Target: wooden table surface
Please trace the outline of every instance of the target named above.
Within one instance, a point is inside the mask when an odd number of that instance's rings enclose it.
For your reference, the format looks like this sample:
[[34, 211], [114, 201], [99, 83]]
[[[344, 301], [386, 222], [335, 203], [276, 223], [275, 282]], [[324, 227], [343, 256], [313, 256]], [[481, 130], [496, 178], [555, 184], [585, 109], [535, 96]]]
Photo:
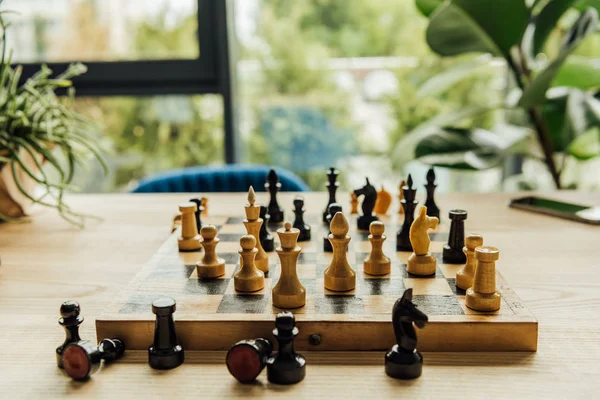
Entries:
[[[308, 362], [306, 379], [298, 385], [286, 387], [267, 384], [265, 371], [254, 385], [239, 385], [227, 372], [222, 352], [186, 354], [186, 364], [174, 370], [161, 372], [149, 369], [146, 353], [127, 354], [124, 359], [101, 370], [85, 383], [71, 382], [56, 366], [54, 350], [64, 339], [63, 329], [57, 324], [59, 305], [65, 300], [72, 299], [80, 302], [85, 319], [81, 331], [82, 338], [95, 340], [94, 319], [166, 239], [177, 204], [190, 198], [187, 194], [124, 195], [76, 195], [67, 200], [76, 208], [103, 217], [103, 222], [90, 221], [84, 231], [71, 227], [50, 210], [35, 211], [32, 224], [0, 224], [0, 399], [81, 396], [100, 398], [236, 397], [337, 398], [473, 398], [596, 398], [600, 384], [600, 228], [507, 208], [508, 194], [454, 194], [439, 196], [438, 203], [444, 215], [450, 208], [465, 208], [469, 213], [465, 230], [483, 234], [486, 244], [499, 247], [501, 254], [497, 267], [540, 322], [538, 353], [424, 353], [424, 376], [414, 381], [399, 381], [386, 377], [383, 366], [384, 353], [306, 353]], [[245, 194], [210, 194], [209, 212], [213, 215], [243, 213]], [[600, 204], [600, 194], [561, 192], [550, 196], [581, 203]], [[310, 213], [320, 212], [326, 202], [325, 193], [306, 194], [306, 206]], [[281, 194], [281, 202], [289, 213], [293, 194]], [[259, 201], [265, 200], [265, 193], [259, 193]]]

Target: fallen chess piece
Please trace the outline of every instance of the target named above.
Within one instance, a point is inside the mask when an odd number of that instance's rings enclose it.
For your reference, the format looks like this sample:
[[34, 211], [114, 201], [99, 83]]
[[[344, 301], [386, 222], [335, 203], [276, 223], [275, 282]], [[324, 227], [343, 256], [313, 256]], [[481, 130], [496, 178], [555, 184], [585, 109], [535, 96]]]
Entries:
[[255, 380], [266, 366], [268, 358], [270, 357], [273, 350], [273, 346], [270, 340], [262, 338], [251, 340], [242, 340], [231, 347], [226, 356], [226, 364], [231, 375], [237, 379], [240, 383], [249, 383]]
[[125, 351], [125, 346], [121, 340], [117, 339], [103, 339], [98, 346], [91, 342], [83, 340], [67, 345], [63, 354], [63, 361], [64, 369], [68, 376], [75, 380], [86, 380], [99, 369], [102, 361], [107, 362], [112, 362], [122, 357]]
[[65, 330], [66, 338], [62, 345], [58, 346], [56, 349], [57, 364], [59, 368], [63, 368], [63, 355], [64, 351], [69, 344], [77, 342], [81, 340], [79, 333], [79, 327], [85, 319], [80, 314], [80, 306], [78, 302], [74, 301], [67, 301], [62, 303], [60, 310], [61, 317], [58, 322]]
[[177, 367], [184, 362], [184, 350], [177, 340], [174, 320], [173, 315], [176, 310], [176, 303], [174, 299], [167, 297], [156, 299], [152, 304], [152, 311], [156, 316], [154, 339], [153, 345], [148, 349], [149, 365], [155, 369], [172, 369]]
[[414, 326], [422, 329], [428, 321], [428, 316], [416, 308], [412, 301], [412, 288], [405, 290], [401, 299], [397, 300], [393, 307], [392, 316], [393, 327], [397, 344], [392, 347], [385, 355], [385, 370], [387, 375], [394, 378], [403, 379], [413, 379], [421, 376], [423, 360], [421, 353], [416, 350], [417, 338]]
[[306, 373], [306, 361], [304, 356], [295, 352], [294, 347], [294, 341], [299, 332], [296, 326], [294, 317], [291, 312], [282, 312], [277, 315], [275, 323], [276, 328], [272, 332], [278, 342], [278, 353], [270, 357], [267, 361], [267, 374], [269, 382], [277, 384], [294, 384], [303, 380]]

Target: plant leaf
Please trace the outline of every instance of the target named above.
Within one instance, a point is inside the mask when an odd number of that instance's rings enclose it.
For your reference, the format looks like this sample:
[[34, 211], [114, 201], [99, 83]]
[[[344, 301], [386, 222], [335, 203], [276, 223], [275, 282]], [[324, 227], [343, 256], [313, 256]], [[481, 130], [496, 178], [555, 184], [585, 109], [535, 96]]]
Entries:
[[441, 129], [420, 141], [415, 150], [415, 155], [418, 160], [427, 164], [457, 169], [478, 170], [488, 169], [499, 165], [507, 155], [510, 148], [527, 136], [526, 130], [505, 126], [508, 134], [504, 135], [481, 129], [457, 129], [449, 128]]
[[524, 0], [497, 0], [493, 1], [471, 0], [456, 0], [442, 4], [432, 15], [426, 34], [428, 45], [437, 53], [443, 56], [450, 56], [470, 52], [480, 52], [489, 53], [496, 56], [507, 56], [511, 48], [520, 42], [528, 22], [529, 16], [529, 11], [525, 4]]
[[579, 160], [588, 160], [600, 156], [600, 127], [594, 127], [578, 137], [571, 143], [568, 149], [569, 154]]
[[598, 12], [592, 7], [581, 13], [581, 15], [573, 25], [570, 30], [566, 33], [562, 48], [557, 58], [553, 61], [535, 77], [531, 84], [525, 89], [519, 102], [519, 106], [527, 108], [543, 103], [546, 98], [546, 92], [568, 56], [572, 53], [586, 36], [595, 31], [598, 21]]
[[548, 37], [556, 25], [560, 17], [578, 0], [553, 0], [546, 5], [534, 19], [533, 24], [535, 28], [533, 38], [533, 54], [535, 55], [541, 52]]
[[419, 89], [417, 93], [417, 97], [424, 97], [436, 95], [442, 93], [462, 80], [475, 72], [478, 68], [489, 64], [493, 57], [488, 54], [483, 54], [468, 61], [454, 66], [434, 76], [426, 81]]
[[585, 90], [597, 87], [600, 87], [600, 64], [597, 60], [593, 60], [583, 57], [578, 57], [572, 56], [566, 61], [558, 72], [552, 83], [552, 86], [567, 86]]
[[417, 8], [424, 16], [428, 17], [445, 1], [443, 0], [416, 0], [415, 3], [417, 7]]
[[578, 10], [582, 11], [588, 8], [588, 7], [592, 7], [599, 11], [600, 13], [600, 0], [580, 0], [575, 6]]

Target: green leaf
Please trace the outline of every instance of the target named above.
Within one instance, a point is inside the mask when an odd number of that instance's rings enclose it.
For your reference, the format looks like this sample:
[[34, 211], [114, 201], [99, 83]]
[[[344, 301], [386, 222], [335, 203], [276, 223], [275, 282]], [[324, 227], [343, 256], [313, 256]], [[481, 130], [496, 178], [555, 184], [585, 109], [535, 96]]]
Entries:
[[533, 22], [535, 29], [533, 39], [533, 55], [537, 54], [541, 52], [548, 37], [555, 27], [560, 17], [578, 0], [552, 0], [547, 4], [535, 18]]
[[428, 17], [445, 1], [443, 0], [416, 0], [415, 3], [418, 9], [424, 16]]
[[594, 127], [578, 137], [572, 142], [568, 149], [569, 154], [579, 160], [588, 160], [600, 156], [600, 128]]
[[484, 54], [473, 58], [466, 62], [454, 66], [434, 76], [425, 82], [419, 89], [417, 93], [417, 97], [426, 97], [440, 94], [446, 91], [460, 81], [471, 75], [479, 68], [490, 63], [493, 57], [488, 54]]
[[592, 7], [599, 11], [600, 13], [600, 0], [580, 0], [575, 6], [578, 10], [582, 11], [588, 8], [588, 7]]
[[488, 169], [499, 165], [509, 153], [508, 150], [527, 135], [526, 130], [506, 126], [500, 130], [506, 129], [507, 135], [498, 134], [482, 129], [465, 129], [445, 128], [431, 134], [419, 142], [415, 150], [415, 155], [418, 160], [427, 164], [457, 169], [478, 170]]
[[535, 77], [531, 84], [525, 89], [519, 102], [519, 106], [527, 108], [543, 103], [546, 98], [546, 92], [568, 56], [572, 53], [586, 36], [595, 31], [598, 21], [598, 13], [595, 9], [591, 8], [581, 13], [579, 18], [565, 35], [561, 51], [555, 60], [553, 61]]
[[529, 12], [523, 0], [497, 0], [493, 1], [471, 0], [456, 0], [442, 4], [432, 15], [426, 34], [428, 43], [433, 50], [443, 56], [451, 56], [468, 52], [480, 52], [489, 53], [496, 56], [507, 56], [511, 48], [520, 42], [528, 22]]
[[552, 83], [553, 87], [562, 86], [567, 86], [585, 90], [597, 87], [600, 87], [600, 65], [597, 61], [582, 57], [577, 57], [573, 56], [567, 60], [557, 74]]

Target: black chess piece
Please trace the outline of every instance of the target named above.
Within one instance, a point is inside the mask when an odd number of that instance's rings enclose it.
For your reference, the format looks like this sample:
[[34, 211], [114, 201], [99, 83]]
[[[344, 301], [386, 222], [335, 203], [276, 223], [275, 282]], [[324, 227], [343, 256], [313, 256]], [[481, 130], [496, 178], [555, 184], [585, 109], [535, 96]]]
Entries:
[[328, 223], [327, 218], [329, 214], [329, 206], [334, 203], [337, 203], [336, 198], [336, 193], [338, 188], [340, 184], [337, 180], [339, 173], [334, 167], [330, 167], [329, 171], [327, 175], [329, 181], [325, 184], [329, 195], [329, 197], [327, 205], [323, 214], [323, 223]]
[[65, 349], [69, 344], [80, 341], [81, 339], [79, 335], [79, 327], [84, 320], [83, 316], [80, 315], [80, 306], [78, 302], [74, 301], [67, 301], [61, 304], [60, 311], [61, 317], [58, 321], [61, 326], [65, 329], [66, 337], [64, 343], [56, 348], [56, 352], [57, 364], [59, 368], [63, 368], [63, 361], [62, 356]]
[[[327, 226], [329, 227], [332, 219], [334, 215], [338, 212], [342, 212], [342, 206], [337, 203], [333, 203], [329, 205], [329, 214], [327, 218]], [[323, 241], [323, 251], [328, 252], [333, 252], [333, 249], [328, 237], [331, 233], [331, 229], [329, 229], [328, 233], [324, 236]]]
[[97, 347], [93, 342], [83, 340], [70, 344], [65, 348], [63, 356], [64, 364], [64, 369], [68, 376], [75, 380], [86, 380], [99, 369], [102, 359], [106, 362], [111, 362], [121, 358], [125, 351], [125, 347], [122, 341], [118, 339], [103, 339]]
[[268, 207], [268, 213], [270, 216], [270, 222], [274, 223], [278, 223], [283, 222], [284, 218], [284, 213], [277, 200], [277, 193], [281, 188], [281, 184], [279, 181], [278, 175], [274, 169], [271, 169], [267, 176], [267, 180], [264, 187], [270, 194], [270, 199]]
[[173, 315], [176, 309], [176, 303], [174, 299], [167, 297], [156, 299], [152, 304], [152, 311], [156, 316], [154, 339], [154, 343], [148, 350], [150, 367], [157, 369], [171, 369], [181, 365], [184, 361], [184, 351], [177, 341], [175, 326]]
[[197, 209], [195, 213], [195, 217], [198, 231], [202, 228], [201, 214], [204, 209], [202, 205], [201, 199], [197, 198], [193, 198], [188, 201], [195, 203], [197, 205]]
[[355, 196], [359, 196], [364, 195], [361, 207], [362, 211], [362, 215], [358, 217], [357, 222], [357, 228], [360, 230], [369, 230], [370, 223], [378, 220], [378, 217], [373, 214], [373, 210], [377, 199], [377, 191], [375, 187], [371, 185], [368, 178], [366, 178], [366, 185], [363, 187], [354, 191]]
[[277, 315], [275, 323], [276, 327], [272, 332], [278, 342], [278, 353], [271, 357], [267, 361], [267, 375], [269, 382], [277, 384], [292, 384], [300, 382], [304, 379], [306, 371], [306, 360], [302, 355], [295, 352], [294, 347], [294, 342], [295, 338], [298, 334], [298, 329], [295, 325], [295, 320], [292, 312], [282, 312]]
[[226, 356], [226, 364], [230, 373], [239, 381], [243, 383], [248, 383], [254, 381], [262, 371], [266, 365], [267, 361], [273, 350], [273, 346], [270, 340], [262, 338], [252, 340], [242, 340], [231, 347]]
[[299, 242], [306, 241], [310, 241], [311, 237], [311, 227], [304, 222], [304, 214], [305, 210], [304, 205], [304, 199], [302, 196], [298, 196], [293, 200], [294, 208], [295, 219], [292, 227], [299, 229], [300, 232], [297, 241]]
[[407, 185], [402, 188], [404, 194], [404, 198], [401, 202], [404, 212], [404, 216], [405, 216], [403, 224], [399, 232], [397, 233], [396, 244], [397, 251], [413, 251], [409, 236], [410, 228], [414, 220], [414, 212], [418, 202], [415, 198], [417, 189], [413, 189], [413, 182], [412, 177], [409, 173], [407, 181]]
[[260, 205], [260, 216], [263, 220], [259, 233], [259, 239], [262, 246], [265, 251], [269, 252], [274, 251], [274, 239], [270, 232], [268, 231], [267, 227], [268, 221], [269, 223], [270, 216], [267, 211], [267, 207]]
[[447, 244], [443, 248], [443, 262], [449, 264], [462, 264], [466, 263], [466, 256], [463, 250], [465, 242], [465, 235], [464, 222], [467, 218], [467, 211], [456, 209], [449, 211], [449, 218], [451, 221], [449, 239]]
[[440, 210], [435, 202], [434, 195], [435, 190], [438, 186], [434, 183], [436, 178], [434, 169], [433, 167], [428, 170], [426, 177], [427, 183], [425, 186], [427, 194], [425, 204], [424, 204], [427, 208], [427, 215], [432, 217], [436, 217], [440, 220]]
[[393, 308], [392, 319], [395, 336], [397, 344], [392, 347], [385, 355], [385, 370], [387, 375], [394, 378], [403, 379], [413, 379], [419, 377], [422, 373], [422, 367], [423, 359], [421, 353], [416, 350], [417, 338], [414, 326], [423, 329], [428, 320], [428, 316], [416, 308], [415, 304], [412, 303], [412, 289], [406, 289], [401, 299], [397, 300]]

